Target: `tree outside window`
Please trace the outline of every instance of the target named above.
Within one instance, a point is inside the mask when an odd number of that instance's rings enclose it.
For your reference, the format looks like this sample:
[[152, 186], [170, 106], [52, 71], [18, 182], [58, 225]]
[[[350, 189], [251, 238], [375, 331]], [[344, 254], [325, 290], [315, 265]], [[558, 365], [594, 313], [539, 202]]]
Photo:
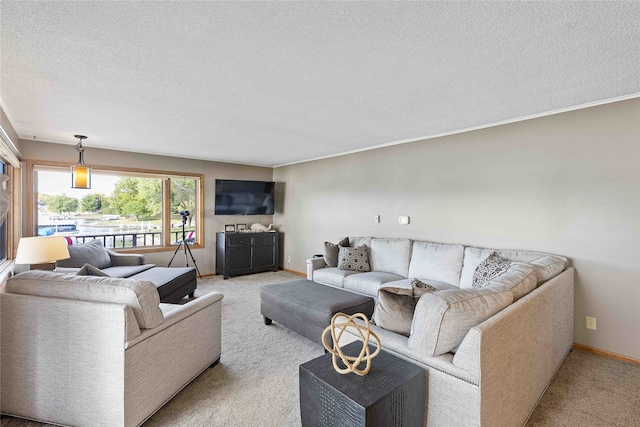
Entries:
[[[182, 238], [182, 211], [190, 212], [184, 229], [195, 242], [199, 225], [200, 195], [201, 176], [177, 176], [137, 172], [132, 175], [121, 172], [110, 171], [102, 174], [94, 169], [92, 176], [92, 190], [70, 189], [68, 169], [50, 167], [36, 168], [38, 188], [34, 189], [37, 200], [37, 235], [65, 235], [72, 244], [101, 238], [106, 246], [114, 248], [172, 246]], [[170, 212], [164, 214], [165, 198], [169, 199]], [[169, 183], [164, 194], [164, 181]]]

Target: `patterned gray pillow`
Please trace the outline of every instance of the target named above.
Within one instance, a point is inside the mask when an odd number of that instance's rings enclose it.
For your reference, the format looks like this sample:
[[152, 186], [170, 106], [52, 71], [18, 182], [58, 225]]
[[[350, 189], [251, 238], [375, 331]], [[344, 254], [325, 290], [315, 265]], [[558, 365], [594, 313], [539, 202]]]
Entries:
[[366, 245], [362, 245], [355, 248], [349, 247], [339, 247], [338, 262], [338, 268], [342, 270], [348, 270], [364, 272], [370, 272], [370, 266], [368, 258], [368, 251]]
[[413, 279], [412, 284], [412, 288], [416, 288], [425, 289], [429, 292], [434, 292], [438, 290], [438, 289], [428, 284], [423, 282], [418, 279]]
[[340, 246], [348, 247], [349, 243], [348, 236], [339, 241], [336, 245], [330, 242], [324, 242], [324, 252], [323, 256], [324, 260], [328, 267], [336, 267], [338, 263], [338, 255]]
[[473, 275], [472, 284], [472, 288], [479, 288], [484, 286], [489, 281], [507, 271], [513, 262], [505, 260], [498, 255], [494, 250], [487, 258], [478, 265]]

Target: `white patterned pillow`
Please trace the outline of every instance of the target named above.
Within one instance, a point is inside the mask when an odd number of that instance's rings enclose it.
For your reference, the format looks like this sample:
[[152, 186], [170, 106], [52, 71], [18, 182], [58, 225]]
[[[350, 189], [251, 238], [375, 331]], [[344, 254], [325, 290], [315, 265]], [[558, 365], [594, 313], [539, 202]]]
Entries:
[[368, 252], [366, 244], [356, 247], [339, 247], [338, 262], [338, 268], [342, 270], [348, 270], [364, 272], [370, 272], [370, 266], [368, 258]]
[[479, 288], [484, 286], [489, 281], [507, 271], [513, 262], [505, 260], [498, 255], [494, 250], [487, 258], [478, 265], [473, 275], [472, 284], [472, 288]]

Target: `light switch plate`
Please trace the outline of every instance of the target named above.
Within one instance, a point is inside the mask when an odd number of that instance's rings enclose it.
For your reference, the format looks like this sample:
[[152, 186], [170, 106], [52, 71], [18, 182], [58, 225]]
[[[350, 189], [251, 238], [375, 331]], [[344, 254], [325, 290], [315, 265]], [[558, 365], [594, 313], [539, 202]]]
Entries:
[[380, 215], [375, 215], [374, 218], [374, 222], [376, 223], [380, 223]]
[[409, 223], [409, 216], [400, 216], [399, 219], [399, 224], [404, 225], [410, 224]]

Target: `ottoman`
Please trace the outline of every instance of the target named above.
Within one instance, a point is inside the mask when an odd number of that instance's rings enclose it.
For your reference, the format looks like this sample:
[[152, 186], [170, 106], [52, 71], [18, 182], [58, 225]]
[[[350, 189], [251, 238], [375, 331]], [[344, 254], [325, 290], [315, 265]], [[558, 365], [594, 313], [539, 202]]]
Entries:
[[374, 302], [373, 298], [303, 279], [288, 282], [264, 285], [260, 288], [261, 310], [266, 325], [270, 325], [273, 320], [317, 343], [322, 343], [322, 333], [326, 327], [330, 325], [333, 314], [340, 312], [350, 315], [357, 313], [362, 313], [371, 318], [374, 308]]
[[193, 297], [197, 285], [195, 268], [191, 267], [172, 268], [166, 267], [154, 267], [129, 277], [132, 279], [151, 281], [156, 286], [162, 303], [178, 303], [187, 295]]

